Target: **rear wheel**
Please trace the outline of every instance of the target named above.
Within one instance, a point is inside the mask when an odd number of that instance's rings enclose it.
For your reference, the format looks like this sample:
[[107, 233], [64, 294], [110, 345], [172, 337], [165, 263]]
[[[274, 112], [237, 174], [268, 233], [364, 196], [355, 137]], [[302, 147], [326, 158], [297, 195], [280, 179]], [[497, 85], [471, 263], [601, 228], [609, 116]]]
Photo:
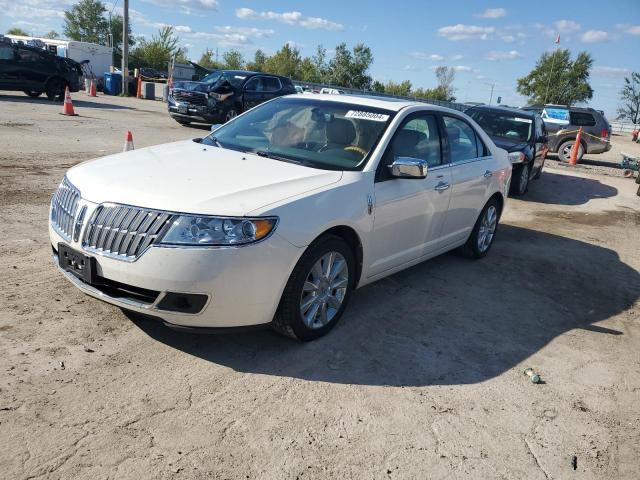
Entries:
[[293, 271], [283, 293], [276, 315], [272, 324], [273, 328], [281, 333], [303, 341], [313, 340], [326, 334], [335, 326], [345, 310], [355, 283], [355, 260], [354, 255], [347, 243], [339, 237], [331, 235], [322, 237], [312, 244], [302, 256]]
[[35, 91], [24, 91], [25, 94], [33, 98], [35, 98], [39, 97], [42, 93], [43, 92]]
[[[560, 160], [564, 162], [569, 162], [571, 154], [572, 149], [575, 142], [575, 140], [571, 140], [565, 142], [561, 144], [558, 150], [558, 155]], [[580, 162], [582, 158], [584, 153], [584, 149], [581, 143], [578, 148], [577, 157], [577, 161]]]
[[467, 241], [460, 249], [461, 253], [470, 258], [479, 259], [487, 255], [493, 243], [497, 229], [500, 212], [500, 204], [495, 197], [489, 200], [481, 212]]
[[50, 80], [47, 84], [46, 89], [46, 94], [48, 99], [53, 101], [62, 99], [65, 89], [65, 84], [63, 80], [56, 78]]

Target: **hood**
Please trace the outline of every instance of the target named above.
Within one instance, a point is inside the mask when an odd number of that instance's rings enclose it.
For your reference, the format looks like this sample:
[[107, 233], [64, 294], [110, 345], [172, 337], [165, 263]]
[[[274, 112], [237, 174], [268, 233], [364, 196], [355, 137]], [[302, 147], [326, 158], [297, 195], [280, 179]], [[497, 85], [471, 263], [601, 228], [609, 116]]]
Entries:
[[155, 146], [109, 156], [79, 164], [67, 172], [68, 180], [79, 189], [83, 198], [94, 203], [110, 202], [177, 212], [232, 216], [243, 216], [256, 209], [339, 181], [343, 172], [317, 169], [201, 144], [188, 140], [179, 142]]
[[178, 81], [173, 83], [173, 89], [179, 89], [189, 91], [196, 91], [205, 93], [209, 92], [210, 85], [202, 82], [190, 81]]
[[527, 143], [516, 140], [512, 140], [502, 137], [490, 136], [496, 146], [505, 150], [509, 152], [523, 151], [528, 145]]

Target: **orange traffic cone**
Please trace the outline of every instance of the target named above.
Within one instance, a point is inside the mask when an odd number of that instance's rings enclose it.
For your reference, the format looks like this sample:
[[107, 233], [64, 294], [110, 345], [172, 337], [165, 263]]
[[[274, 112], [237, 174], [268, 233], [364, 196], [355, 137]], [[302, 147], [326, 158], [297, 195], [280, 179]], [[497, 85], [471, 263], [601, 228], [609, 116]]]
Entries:
[[577, 163], [577, 157], [579, 149], [581, 145], [582, 127], [580, 127], [577, 134], [574, 144], [571, 151], [569, 162], [570, 165], [576, 165]]
[[134, 147], [132, 133], [131, 131], [127, 131], [127, 132], [124, 145], [123, 152], [134, 150]]
[[92, 79], [90, 85], [90, 91], [89, 96], [93, 97], [97, 97], [97, 91], [95, 81], [96, 80]]
[[136, 95], [138, 99], [142, 99], [142, 80], [140, 75], [138, 76], [137, 91], [137, 95]]
[[65, 95], [63, 107], [63, 112], [62, 110], [61, 114], [69, 116], [77, 116], [77, 115], [74, 111], [71, 98], [70, 95], [69, 87], [67, 86], [65, 90]]

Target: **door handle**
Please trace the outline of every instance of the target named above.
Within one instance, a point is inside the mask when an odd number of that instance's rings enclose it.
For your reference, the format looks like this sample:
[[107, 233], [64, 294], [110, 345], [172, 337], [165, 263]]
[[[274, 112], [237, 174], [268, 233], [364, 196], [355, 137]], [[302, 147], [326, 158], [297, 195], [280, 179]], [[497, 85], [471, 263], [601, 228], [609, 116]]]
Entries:
[[493, 173], [491, 171], [487, 170], [488, 171], [485, 171], [484, 176], [485, 178], [489, 178], [492, 177]]
[[435, 186], [435, 190], [441, 192], [446, 190], [450, 188], [450, 184], [449, 183], [441, 182]]

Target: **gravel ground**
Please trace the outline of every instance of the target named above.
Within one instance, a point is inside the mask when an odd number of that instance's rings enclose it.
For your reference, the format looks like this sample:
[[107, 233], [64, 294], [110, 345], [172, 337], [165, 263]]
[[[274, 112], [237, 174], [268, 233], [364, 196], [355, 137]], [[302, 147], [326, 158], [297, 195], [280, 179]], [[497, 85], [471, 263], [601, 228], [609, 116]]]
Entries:
[[[132, 129], [136, 147], [202, 135], [205, 131], [182, 127], [170, 120], [159, 102], [74, 95], [77, 117], [59, 116], [61, 106], [0, 92], [0, 261], [2, 301], [0, 307], [0, 479], [203, 479], [207, 478], [292, 479], [395, 478], [638, 479], [640, 442], [640, 272], [640, 201], [633, 181], [576, 170], [548, 168], [524, 198], [509, 200], [493, 249], [486, 259], [474, 263], [450, 253], [356, 291], [341, 324], [328, 336], [306, 345], [266, 332], [200, 337], [174, 332], [150, 320], [126, 317], [119, 309], [82, 295], [62, 278], [51, 261], [46, 225], [49, 199], [66, 169], [79, 161], [121, 150], [126, 129]], [[528, 366], [540, 373], [545, 383], [534, 385], [521, 372]]]

